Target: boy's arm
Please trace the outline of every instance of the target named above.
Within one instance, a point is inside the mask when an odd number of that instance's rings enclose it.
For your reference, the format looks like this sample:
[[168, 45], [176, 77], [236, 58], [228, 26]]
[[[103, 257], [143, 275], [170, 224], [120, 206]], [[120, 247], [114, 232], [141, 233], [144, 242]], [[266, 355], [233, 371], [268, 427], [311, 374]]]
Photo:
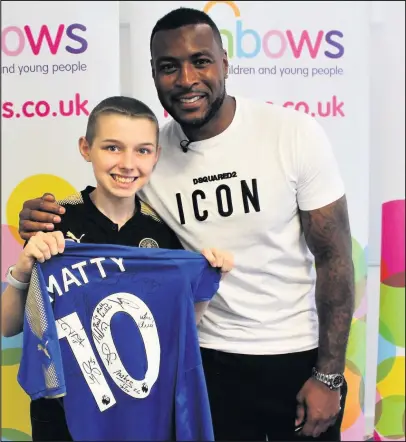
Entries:
[[19, 289], [10, 284], [6, 288], [2, 295], [1, 305], [1, 332], [4, 337], [12, 337], [22, 332], [24, 316], [24, 311], [28, 289], [28, 284], [30, 280], [30, 275], [19, 272], [15, 266], [11, 273], [11, 277], [22, 283], [27, 284], [25, 288]]
[[30, 239], [20, 254], [17, 262], [8, 278], [9, 284], [2, 295], [1, 318], [1, 331], [3, 336], [7, 337], [14, 336], [22, 331], [24, 319], [24, 312], [28, 290], [28, 284], [30, 281], [34, 265], [36, 261], [42, 263], [59, 253], [63, 253], [65, 246], [65, 240], [61, 231], [44, 233], [40, 231]]

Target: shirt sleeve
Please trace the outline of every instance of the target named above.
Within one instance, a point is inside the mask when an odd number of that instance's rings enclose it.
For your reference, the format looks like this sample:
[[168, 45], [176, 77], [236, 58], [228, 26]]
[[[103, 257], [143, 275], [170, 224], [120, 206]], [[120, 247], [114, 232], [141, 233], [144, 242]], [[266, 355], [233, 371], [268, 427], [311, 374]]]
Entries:
[[297, 164], [297, 199], [299, 208], [304, 211], [308, 211], [317, 209], [327, 205], [341, 198], [345, 193], [344, 183], [341, 177], [338, 165], [329, 140], [322, 126], [313, 118], [305, 116], [298, 140], [298, 151], [296, 152]]
[[18, 381], [20, 385], [32, 400], [45, 397], [50, 398], [62, 396], [66, 394], [65, 382], [60, 349], [56, 326], [50, 299], [40, 268], [36, 262], [34, 266], [28, 291], [24, 315], [23, 338], [22, 358], [20, 364], [18, 374]]
[[201, 270], [198, 275], [192, 283], [192, 287], [193, 297], [194, 303], [197, 303], [211, 300], [218, 290], [221, 277], [221, 273], [219, 269], [214, 268], [210, 266], [206, 259], [202, 255], [202, 259], [200, 262], [200, 266]]

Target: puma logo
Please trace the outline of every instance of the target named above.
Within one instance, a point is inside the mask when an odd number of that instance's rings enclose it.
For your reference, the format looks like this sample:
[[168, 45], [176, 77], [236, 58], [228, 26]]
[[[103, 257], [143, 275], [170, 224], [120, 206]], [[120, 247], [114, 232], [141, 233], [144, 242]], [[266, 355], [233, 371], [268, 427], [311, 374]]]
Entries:
[[76, 237], [74, 234], [69, 231], [68, 231], [66, 235], [67, 238], [70, 238], [70, 240], [76, 242], [76, 243], [80, 243], [82, 238], [86, 235], [84, 234], [82, 234], [79, 239], [77, 238]]
[[48, 341], [46, 341], [45, 346], [43, 346], [40, 344], [38, 344], [37, 349], [38, 347], [38, 351], [43, 351], [46, 356], [50, 359], [51, 359], [49, 354], [46, 348], [46, 347], [48, 343]]

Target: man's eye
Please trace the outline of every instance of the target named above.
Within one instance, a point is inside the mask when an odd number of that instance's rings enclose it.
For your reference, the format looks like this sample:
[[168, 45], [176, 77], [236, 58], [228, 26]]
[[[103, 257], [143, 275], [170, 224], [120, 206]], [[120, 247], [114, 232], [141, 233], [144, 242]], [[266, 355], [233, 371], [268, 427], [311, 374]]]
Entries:
[[168, 64], [166, 65], [162, 65], [160, 68], [161, 71], [166, 73], [168, 72], [172, 72], [175, 68], [176, 67], [172, 64]]
[[200, 59], [196, 61], [195, 64], [200, 67], [207, 66], [205, 65], [210, 64], [210, 60], [206, 59]]
[[119, 150], [118, 146], [114, 145], [110, 145], [105, 147], [106, 149], [107, 150], [113, 152], [115, 152]]

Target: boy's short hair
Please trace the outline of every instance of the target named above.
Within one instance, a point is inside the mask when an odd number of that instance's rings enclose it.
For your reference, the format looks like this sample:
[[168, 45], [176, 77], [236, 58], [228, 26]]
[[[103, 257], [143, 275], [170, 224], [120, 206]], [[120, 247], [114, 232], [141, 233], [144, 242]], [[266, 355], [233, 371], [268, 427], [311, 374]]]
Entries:
[[91, 112], [88, 118], [86, 133], [86, 140], [91, 146], [96, 136], [97, 128], [97, 120], [100, 115], [108, 115], [115, 114], [137, 118], [145, 118], [150, 120], [157, 125], [157, 143], [158, 145], [159, 129], [159, 123], [157, 118], [153, 111], [144, 103], [134, 98], [122, 96], [112, 96], [114, 97], [109, 97], [101, 101]]
[[208, 14], [200, 10], [189, 8], [181, 7], [171, 11], [157, 21], [152, 31], [150, 39], [150, 51], [152, 48], [152, 44], [153, 38], [157, 32], [167, 30], [177, 29], [181, 27], [189, 25], [206, 24], [211, 27], [214, 35], [221, 48], [223, 47], [221, 35], [217, 26]]

